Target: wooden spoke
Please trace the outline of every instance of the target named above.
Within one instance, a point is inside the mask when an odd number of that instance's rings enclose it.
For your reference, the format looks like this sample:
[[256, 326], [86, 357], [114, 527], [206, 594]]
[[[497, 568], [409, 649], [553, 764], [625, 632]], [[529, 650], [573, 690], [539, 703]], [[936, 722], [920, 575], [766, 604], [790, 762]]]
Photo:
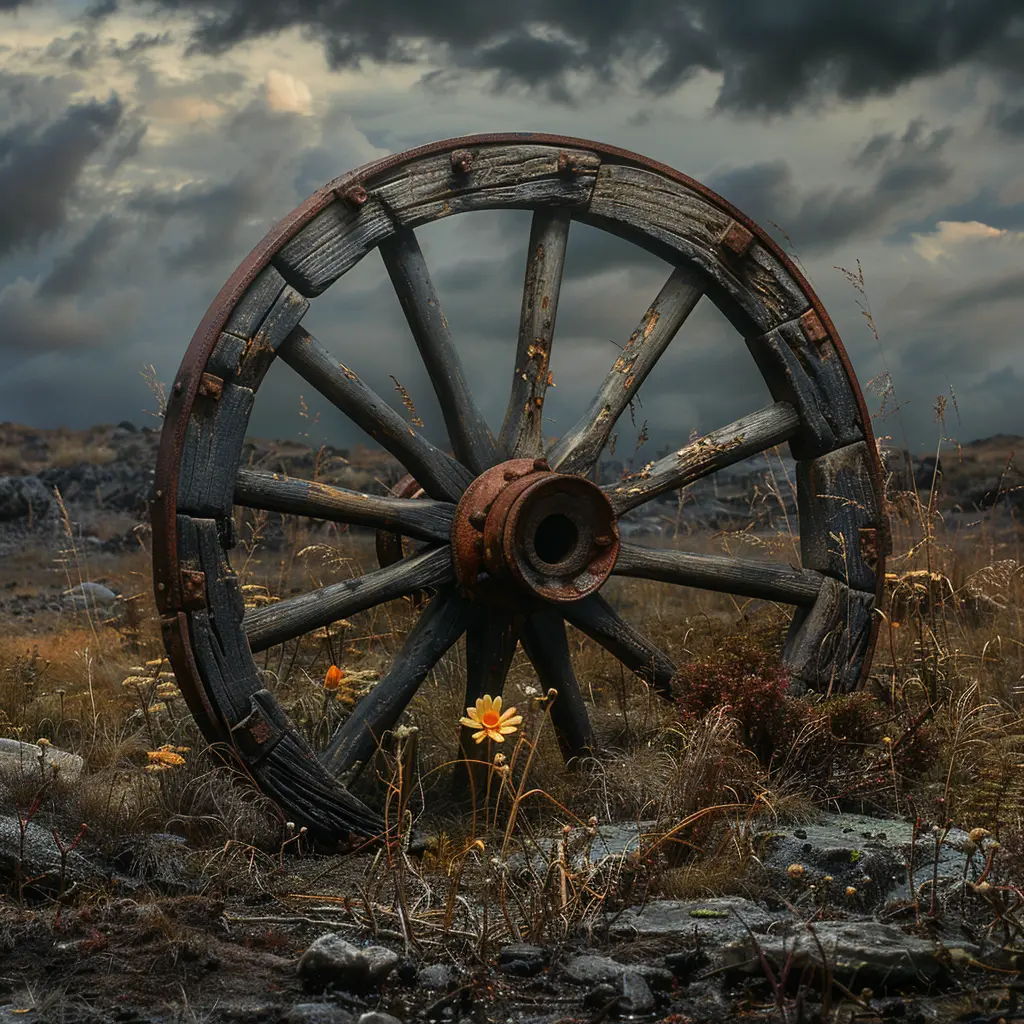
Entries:
[[562, 606], [566, 620], [593, 639], [664, 696], [672, 697], [671, 683], [676, 674], [675, 664], [666, 655], [638, 631], [623, 620], [600, 594], [594, 594], [580, 601]]
[[453, 449], [457, 457], [477, 475], [495, 463], [495, 441], [469, 390], [461, 362], [454, 346], [421, 250], [413, 231], [399, 228], [394, 235], [380, 243], [380, 252], [434, 388]]
[[307, 331], [300, 327], [292, 331], [277, 352], [282, 359], [363, 430], [399, 460], [418, 481], [431, 498], [456, 502], [472, 478], [472, 474], [449, 455], [434, 446], [416, 431], [353, 372], [333, 358]]
[[597, 460], [615, 424], [703, 294], [703, 288], [690, 269], [677, 266], [630, 337], [588, 409], [579, 420], [558, 442], [549, 454], [548, 460], [553, 469], [566, 473], [586, 474]]
[[453, 575], [450, 548], [443, 547], [409, 556], [390, 566], [261, 608], [247, 612], [243, 619], [243, 630], [253, 652], [259, 651], [325, 626], [337, 620], [429, 586], [434, 586], [451, 580]]
[[472, 615], [472, 604], [452, 588], [446, 588], [432, 598], [408, 635], [390, 670], [358, 704], [330, 742], [322, 757], [323, 763], [337, 778], [358, 763], [365, 764], [386, 732], [391, 729], [431, 669], [456, 642], [466, 629]]
[[[477, 700], [485, 695], [500, 696], [517, 646], [522, 625], [522, 616], [501, 610], [479, 607], [466, 632], [466, 657], [467, 673], [465, 706], [473, 706]], [[476, 730], [461, 725], [459, 740], [460, 757], [468, 761], [478, 760], [488, 747], [477, 744], [471, 737]], [[472, 778], [476, 791], [479, 795], [486, 776], [483, 765], [473, 765]], [[457, 775], [457, 786], [469, 780], [470, 773]]]
[[553, 609], [545, 609], [531, 615], [525, 624], [522, 640], [525, 651], [536, 671], [544, 690], [555, 689], [558, 694], [550, 713], [563, 756], [567, 764], [576, 758], [586, 758], [593, 755], [595, 748], [593, 733], [581, 690], [572, 665], [564, 622], [560, 613]]
[[691, 442], [676, 452], [648, 465], [641, 473], [604, 488], [618, 516], [668, 491], [676, 490], [712, 473], [786, 441], [799, 428], [799, 417], [791, 405], [780, 402], [744, 417], [724, 427]]
[[450, 536], [454, 505], [432, 500], [411, 500], [367, 494], [319, 482], [300, 479], [242, 467], [236, 475], [234, 501], [243, 506], [391, 531], [420, 539], [447, 541]]
[[570, 222], [569, 210], [561, 209], [540, 209], [533, 216], [526, 271], [517, 349], [511, 393], [499, 439], [499, 446], [508, 458], [540, 457], [543, 453], [542, 419], [544, 398], [549, 383], [549, 364]]
[[613, 574], [647, 579], [796, 605], [810, 605], [815, 603], [824, 579], [820, 573], [791, 566], [753, 560], [665, 549], [650, 549], [630, 544], [621, 544]]

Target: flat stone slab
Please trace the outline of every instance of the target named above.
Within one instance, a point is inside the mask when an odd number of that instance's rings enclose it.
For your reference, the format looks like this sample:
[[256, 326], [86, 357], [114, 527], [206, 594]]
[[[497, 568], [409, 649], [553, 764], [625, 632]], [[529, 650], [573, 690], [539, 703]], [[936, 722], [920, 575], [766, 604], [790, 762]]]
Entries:
[[[907, 867], [913, 850], [913, 875], [915, 888], [932, 880], [936, 863], [935, 837], [929, 832], [921, 832], [914, 842], [912, 822], [896, 819], [880, 819], [850, 814], [829, 814], [810, 824], [779, 827], [758, 836], [763, 848], [761, 859], [775, 886], [788, 894], [794, 894], [810, 885], [831, 887], [837, 906], [864, 911], [880, 908], [889, 901], [911, 898]], [[938, 848], [937, 874], [940, 891], [961, 885], [970, 843], [968, 832], [952, 828]], [[796, 879], [790, 877], [789, 870], [795, 864], [803, 869]], [[857, 895], [847, 898], [845, 894], [847, 887], [854, 887]], [[983, 858], [975, 857], [979, 868]]]
[[0, 737], [0, 785], [6, 780], [37, 780], [41, 783], [55, 781], [72, 784], [77, 781], [84, 768], [83, 757], [49, 745], [41, 745]]
[[764, 975], [759, 949], [774, 971], [781, 971], [788, 962], [790, 974], [813, 970], [821, 981], [825, 975], [825, 962], [835, 978], [855, 990], [864, 986], [885, 990], [919, 988], [927, 988], [946, 971], [942, 961], [943, 947], [933, 941], [908, 934], [894, 925], [862, 920], [842, 922], [819, 922], [814, 928], [818, 941], [806, 927], [794, 927], [787, 935], [780, 930], [769, 935], [753, 937], [748, 935], [724, 947], [721, 952], [723, 964], [742, 974]]
[[755, 902], [738, 897], [719, 897], [696, 901], [656, 900], [639, 907], [628, 907], [619, 914], [609, 929], [610, 936], [617, 939], [665, 937], [677, 937], [684, 940], [697, 938], [718, 942], [731, 940], [747, 933], [744, 923], [757, 933], [764, 933], [780, 921], [789, 920], [789, 915], [768, 910]]

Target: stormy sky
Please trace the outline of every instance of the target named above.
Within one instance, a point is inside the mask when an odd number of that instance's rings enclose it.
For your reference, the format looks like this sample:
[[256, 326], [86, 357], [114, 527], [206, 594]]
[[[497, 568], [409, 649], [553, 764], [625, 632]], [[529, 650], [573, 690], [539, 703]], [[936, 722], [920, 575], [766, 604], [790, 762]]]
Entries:
[[[766, 227], [798, 259], [836, 322], [873, 410], [886, 409], [875, 430], [920, 451], [943, 434], [965, 440], [1024, 429], [1024, 0], [519, 0], [93, 0], [89, 3], [0, 0], [0, 418], [43, 427], [129, 421], [157, 424], [143, 368], [172, 380], [193, 331], [224, 280], [270, 227], [324, 182], [368, 160], [434, 140], [481, 131], [549, 131], [599, 140], [648, 155], [705, 182]], [[500, 426], [511, 375], [530, 216], [522, 213], [471, 214], [422, 229], [419, 235], [471, 382], [495, 430]], [[558, 321], [546, 432], [553, 436], [572, 424], [668, 273], [661, 261], [594, 230], [573, 225]], [[620, 424], [619, 453], [630, 456], [645, 421], [652, 449], [718, 426], [771, 401], [741, 340], [705, 298], [641, 391], [634, 421]], [[436, 441], [444, 440], [430, 388], [378, 254], [373, 253], [314, 303], [305, 323], [327, 345], [400, 409], [392, 375], [407, 389]], [[360, 435], [284, 366], [276, 366], [258, 395], [250, 432], [346, 445]], [[858, 270], [867, 288], [862, 296], [839, 268]], [[947, 398], [945, 426], [935, 423], [936, 396]]]

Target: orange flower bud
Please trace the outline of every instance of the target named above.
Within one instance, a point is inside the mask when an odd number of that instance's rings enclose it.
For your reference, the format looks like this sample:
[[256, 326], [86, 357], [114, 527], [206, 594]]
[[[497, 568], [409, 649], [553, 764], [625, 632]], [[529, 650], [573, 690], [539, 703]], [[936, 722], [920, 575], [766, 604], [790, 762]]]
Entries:
[[344, 676], [344, 671], [333, 663], [328, 669], [325, 675], [324, 682], [324, 689], [329, 690], [336, 690], [340, 685]]

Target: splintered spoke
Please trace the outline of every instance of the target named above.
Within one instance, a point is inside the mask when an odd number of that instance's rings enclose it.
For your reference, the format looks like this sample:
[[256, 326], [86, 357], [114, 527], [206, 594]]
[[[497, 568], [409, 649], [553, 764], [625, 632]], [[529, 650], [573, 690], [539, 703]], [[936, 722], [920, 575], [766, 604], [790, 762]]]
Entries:
[[549, 465], [564, 473], [585, 474], [596, 462], [615, 424], [703, 294], [703, 290], [691, 271], [679, 266], [673, 272], [632, 334], [589, 407], [580, 419], [557, 443], [549, 454]]
[[392, 728], [420, 685], [437, 662], [457, 641], [469, 624], [473, 611], [471, 603], [452, 588], [446, 588], [433, 597], [413, 627], [395, 658], [392, 668], [356, 706], [332, 739], [322, 757], [323, 763], [337, 777], [358, 763], [365, 764], [386, 732]]
[[451, 581], [453, 575], [450, 548], [443, 547], [409, 556], [390, 566], [261, 608], [245, 613], [242, 625], [252, 651], [259, 651], [294, 638], [352, 614], [428, 587]]
[[672, 695], [671, 683], [676, 674], [675, 665], [664, 653], [638, 631], [623, 620], [600, 594], [594, 594], [578, 602], [561, 606], [567, 620], [603, 647], [646, 682], [667, 698]]
[[400, 461], [432, 498], [456, 502], [472, 478], [472, 474], [449, 455], [434, 446], [416, 431], [353, 372], [335, 359], [304, 328], [295, 328], [278, 350], [279, 356], [321, 394]]
[[420, 247], [413, 232], [408, 229], [401, 229], [380, 244], [380, 252], [435, 391], [454, 452], [463, 463], [478, 474], [495, 464], [495, 443], [484, 419], [472, 397]]
[[236, 475], [234, 502], [243, 506], [390, 531], [425, 540], [449, 540], [455, 505], [431, 500], [411, 500], [366, 494], [332, 485], [242, 467]]
[[651, 549], [629, 544], [621, 544], [613, 574], [647, 579], [796, 605], [814, 605], [824, 578], [816, 571], [761, 561], [664, 549]]
[[799, 417], [793, 406], [780, 402], [742, 418], [725, 427], [692, 441], [681, 449], [649, 465], [640, 473], [604, 488], [618, 516], [668, 491], [676, 490], [710, 474], [788, 440], [799, 427]]
[[499, 446], [509, 458], [540, 457], [543, 453], [542, 425], [544, 396], [549, 383], [549, 363], [570, 222], [569, 211], [562, 209], [542, 209], [534, 213], [531, 231], [513, 381], [509, 402], [499, 439]]
[[544, 690], [555, 689], [558, 694], [550, 713], [564, 760], [568, 763], [574, 759], [591, 757], [595, 748], [593, 733], [581, 690], [572, 665], [564, 622], [561, 613], [554, 609], [545, 609], [531, 615], [525, 625], [522, 639], [524, 650], [532, 663]]

